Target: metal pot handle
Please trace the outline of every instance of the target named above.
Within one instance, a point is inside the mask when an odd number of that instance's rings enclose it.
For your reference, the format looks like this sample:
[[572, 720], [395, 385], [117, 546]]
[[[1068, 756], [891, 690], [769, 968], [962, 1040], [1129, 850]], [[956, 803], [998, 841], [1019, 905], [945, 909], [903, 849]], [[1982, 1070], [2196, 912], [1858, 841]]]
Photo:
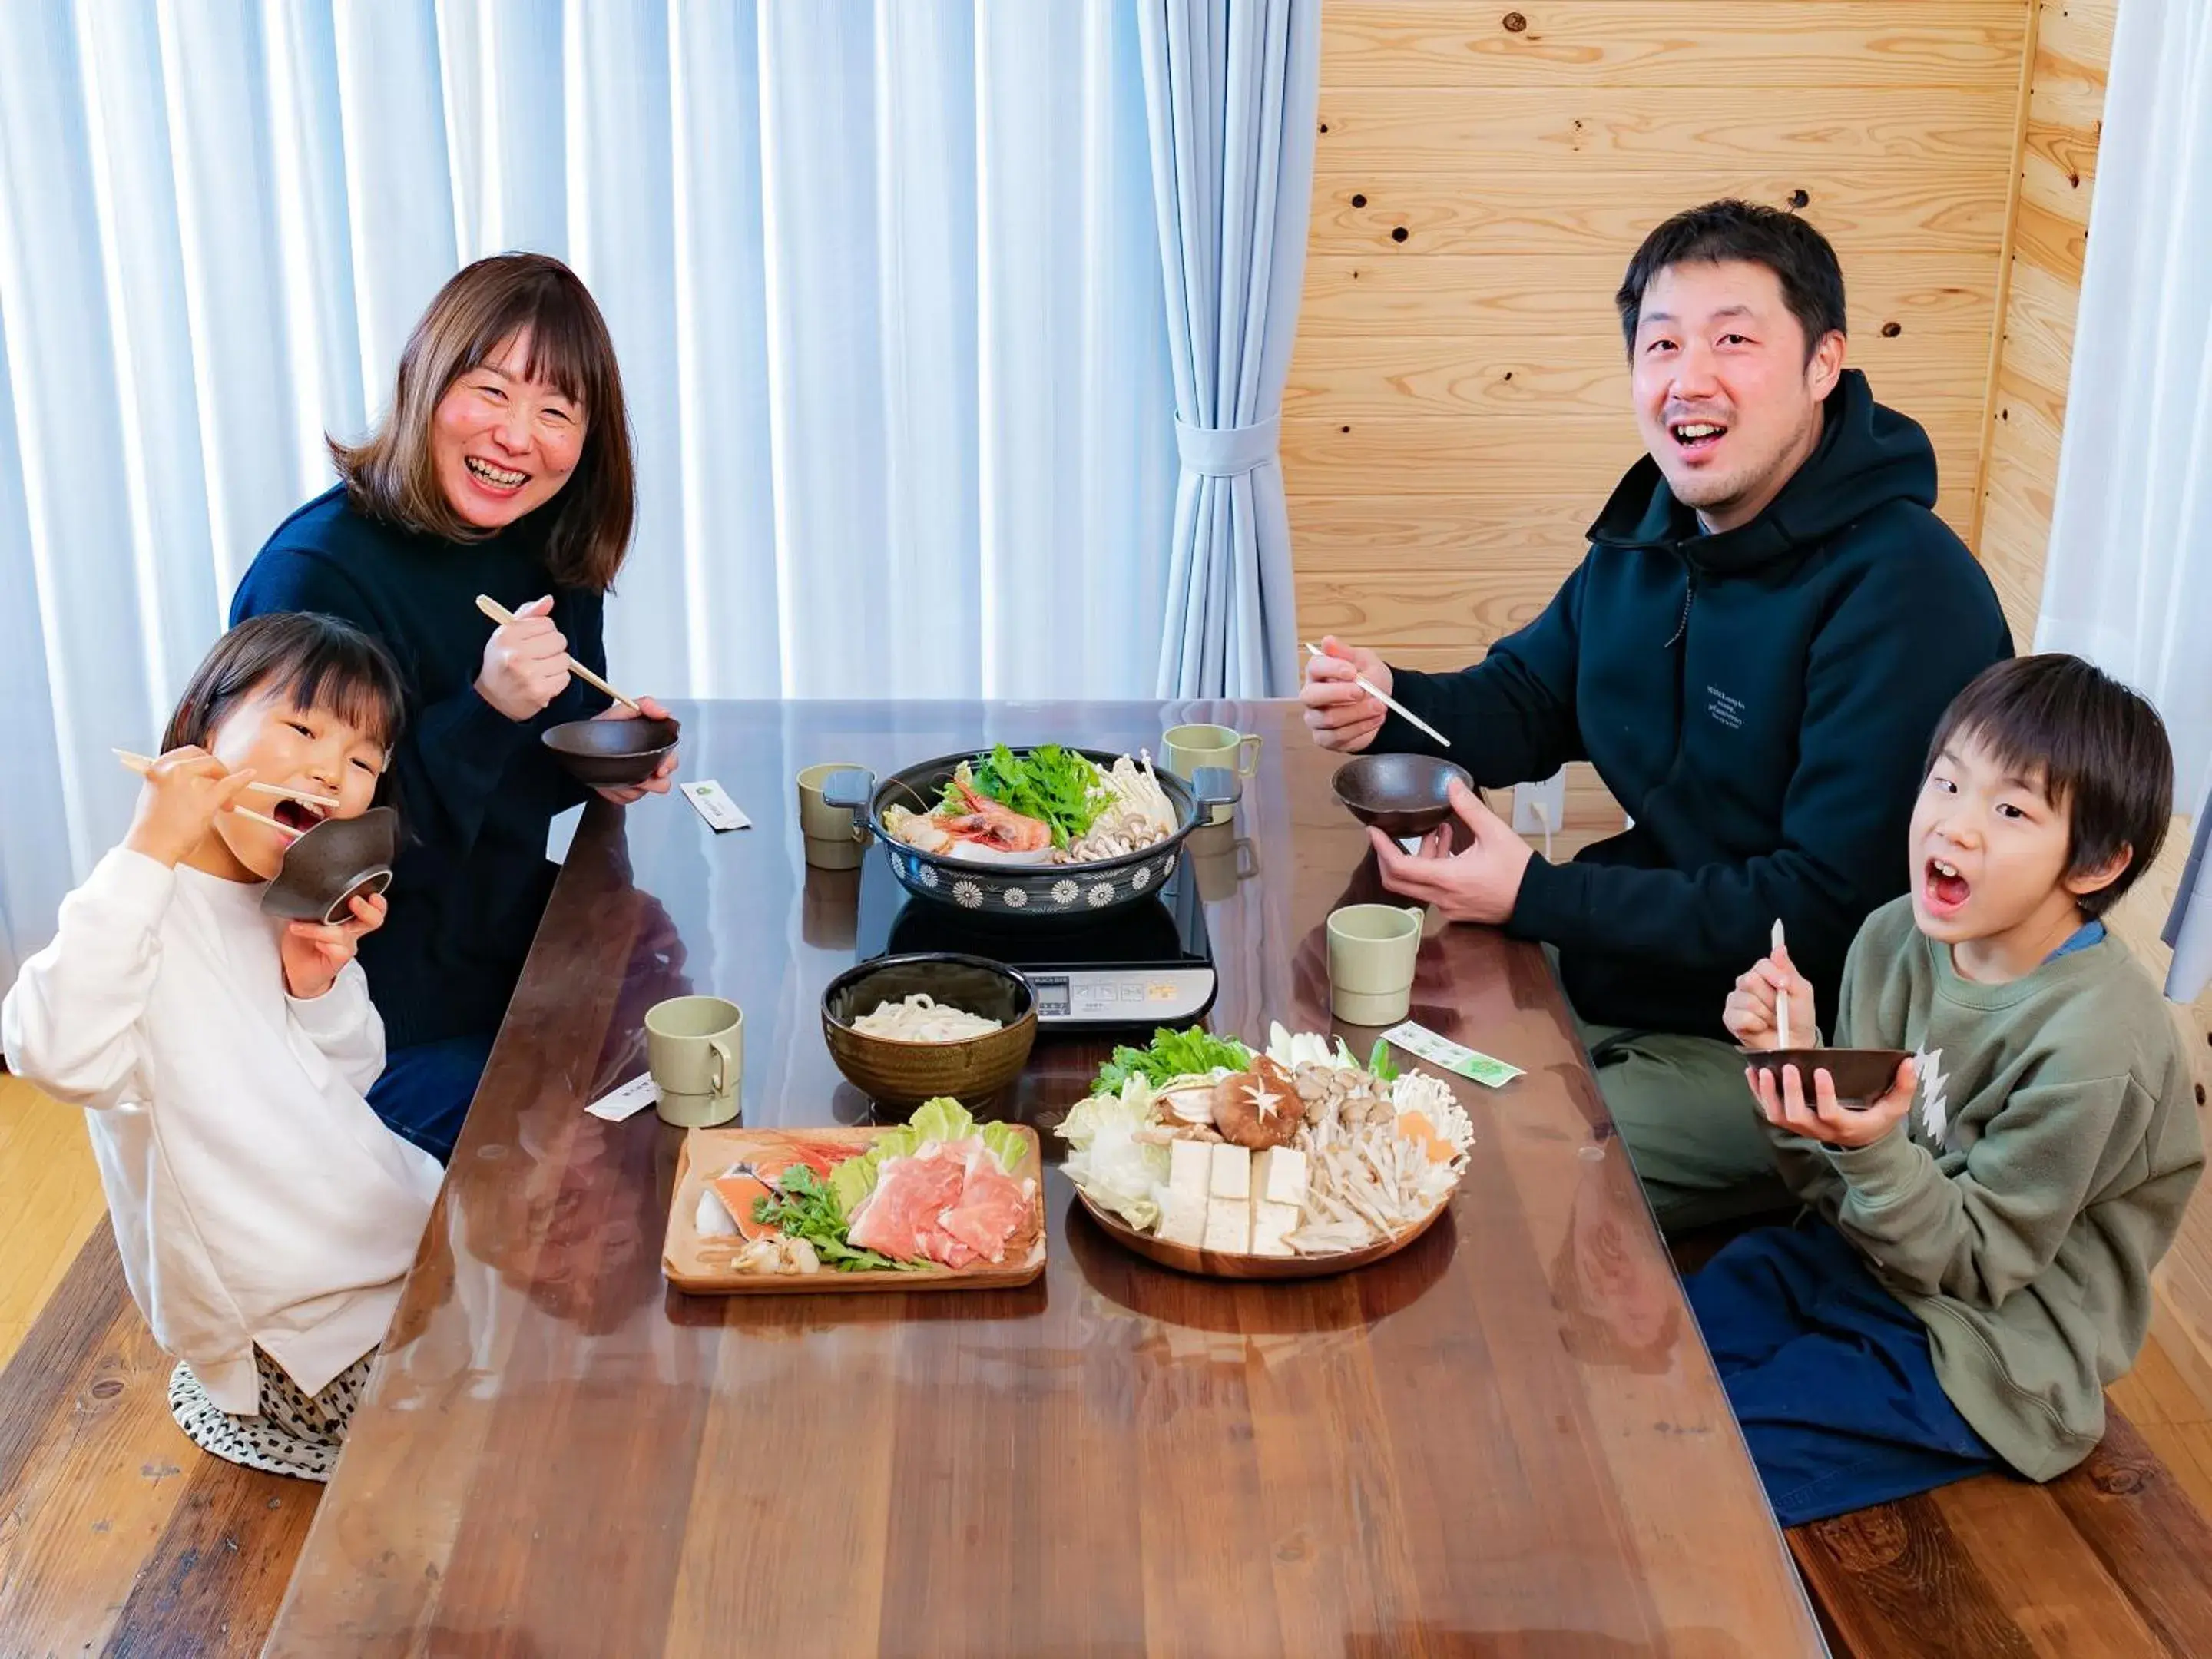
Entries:
[[848, 810], [853, 815], [856, 833], [866, 829], [868, 807], [875, 789], [875, 775], [860, 769], [842, 769], [827, 775], [821, 784], [821, 794], [825, 805]]
[[1212, 807], [1233, 805], [1241, 798], [1242, 781], [1235, 769], [1221, 767], [1203, 767], [1194, 769], [1191, 781], [1191, 787], [1201, 823]]

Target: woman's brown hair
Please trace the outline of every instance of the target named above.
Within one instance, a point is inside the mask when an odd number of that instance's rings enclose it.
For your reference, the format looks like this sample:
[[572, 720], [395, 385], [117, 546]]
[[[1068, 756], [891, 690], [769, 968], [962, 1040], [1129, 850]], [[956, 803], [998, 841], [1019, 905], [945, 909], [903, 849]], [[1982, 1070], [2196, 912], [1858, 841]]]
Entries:
[[465, 520], [448, 501], [435, 474], [431, 439], [436, 407], [457, 379], [492, 359], [501, 346], [526, 329], [531, 338], [526, 375], [549, 382], [584, 410], [586, 433], [576, 468], [544, 511], [553, 514], [544, 552], [549, 573], [559, 585], [604, 592], [611, 587], [627, 553], [635, 520], [635, 478], [628, 421], [617, 357], [601, 313], [583, 283], [561, 261], [538, 253], [507, 253], [475, 261], [449, 279], [418, 320], [401, 356], [392, 405], [380, 424], [357, 446], [328, 439], [331, 453], [356, 511], [410, 531], [462, 541], [482, 539], [489, 533]]

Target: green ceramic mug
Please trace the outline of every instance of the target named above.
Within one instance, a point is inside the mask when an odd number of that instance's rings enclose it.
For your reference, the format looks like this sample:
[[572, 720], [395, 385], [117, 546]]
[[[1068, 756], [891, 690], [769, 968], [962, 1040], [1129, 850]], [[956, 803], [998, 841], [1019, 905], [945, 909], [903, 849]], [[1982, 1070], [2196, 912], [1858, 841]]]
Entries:
[[1345, 907], [1330, 913], [1327, 926], [1332, 1012], [1337, 1018], [1356, 1025], [1379, 1026], [1395, 1024], [1407, 1017], [1426, 913], [1422, 908], [1371, 903]]
[[842, 771], [862, 769], [848, 763], [826, 763], [808, 767], [797, 774], [798, 802], [805, 861], [811, 867], [828, 870], [852, 870], [859, 867], [865, 854], [869, 832], [850, 810], [830, 805], [823, 798], [823, 786], [831, 775]]
[[658, 1093], [658, 1115], [666, 1122], [687, 1127], [708, 1127], [732, 1121], [739, 1113], [743, 1067], [743, 1013], [737, 1005], [713, 996], [686, 996], [656, 1004], [645, 1017], [648, 1064]]
[[[1262, 739], [1258, 734], [1241, 734], [1233, 728], [1212, 724], [1189, 724], [1168, 728], [1163, 738], [1163, 760], [1169, 772], [1189, 783], [1200, 768], [1218, 767], [1234, 772], [1240, 780], [1249, 780], [1256, 774]], [[1217, 824], [1231, 822], [1236, 811], [1233, 803], [1214, 806], [1209, 822]]]

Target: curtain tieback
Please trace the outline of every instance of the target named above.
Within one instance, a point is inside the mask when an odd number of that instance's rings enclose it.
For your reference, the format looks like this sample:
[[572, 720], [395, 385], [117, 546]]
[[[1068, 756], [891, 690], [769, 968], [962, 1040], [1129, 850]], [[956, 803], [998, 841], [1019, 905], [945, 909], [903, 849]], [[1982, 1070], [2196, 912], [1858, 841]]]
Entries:
[[1174, 422], [1181, 464], [1185, 470], [1206, 477], [1229, 477], [1246, 474], [1278, 458], [1280, 416], [1247, 427], [1211, 428], [1188, 423], [1178, 414]]

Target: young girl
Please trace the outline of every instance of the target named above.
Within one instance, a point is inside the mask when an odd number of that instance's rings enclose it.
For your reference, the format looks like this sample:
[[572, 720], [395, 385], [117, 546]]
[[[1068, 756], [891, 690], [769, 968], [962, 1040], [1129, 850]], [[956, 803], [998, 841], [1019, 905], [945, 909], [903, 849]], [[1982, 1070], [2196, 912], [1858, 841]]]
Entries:
[[[358, 939], [383, 921], [383, 899], [356, 899], [351, 921], [332, 927], [272, 920], [258, 907], [293, 835], [234, 812], [253, 781], [337, 799], [331, 816], [357, 817], [375, 802], [404, 706], [398, 675], [380, 646], [347, 624], [320, 616], [281, 613], [244, 623], [222, 638], [183, 695], [125, 839], [62, 905], [57, 939], [26, 966], [0, 1008], [0, 1036], [10, 1069], [86, 1113], [131, 1293], [163, 1348], [179, 1358], [169, 1395], [179, 1426], [210, 1454], [270, 1472], [325, 1480], [414, 1255], [441, 1177], [437, 1162], [386, 1128], [363, 1099], [384, 1063], [383, 1029], [354, 957]], [[286, 802], [271, 815], [306, 825], [319, 809]]]

